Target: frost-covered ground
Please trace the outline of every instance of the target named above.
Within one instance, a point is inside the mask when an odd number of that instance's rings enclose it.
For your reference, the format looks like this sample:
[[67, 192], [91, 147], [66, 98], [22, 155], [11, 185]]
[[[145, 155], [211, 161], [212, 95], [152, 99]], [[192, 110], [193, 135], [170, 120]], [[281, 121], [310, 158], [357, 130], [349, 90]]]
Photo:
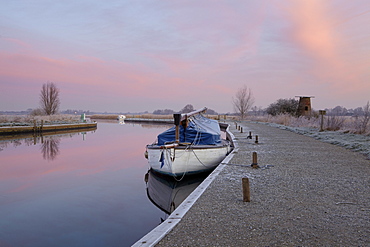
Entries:
[[77, 123], [81, 121], [81, 120], [80, 116], [63, 114], [58, 114], [60, 115], [42, 116], [18, 115], [0, 115], [0, 127], [19, 126], [32, 126], [35, 120], [37, 124], [40, 124], [42, 120], [44, 124], [62, 124]]
[[312, 137], [323, 142], [325, 142], [344, 147], [353, 151], [361, 153], [365, 155], [370, 160], [370, 136], [356, 134], [346, 133], [339, 131], [320, 131], [316, 128], [302, 127], [292, 127], [274, 123], [259, 122], [257, 123], [264, 124], [282, 129], [287, 130], [300, 134]]

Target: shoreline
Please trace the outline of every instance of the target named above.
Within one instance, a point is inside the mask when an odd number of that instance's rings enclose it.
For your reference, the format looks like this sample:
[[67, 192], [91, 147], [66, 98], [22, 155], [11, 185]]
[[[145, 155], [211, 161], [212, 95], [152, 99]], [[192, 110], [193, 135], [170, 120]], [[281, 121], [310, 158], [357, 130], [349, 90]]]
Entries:
[[16, 136], [24, 134], [39, 134], [51, 132], [67, 131], [71, 130], [92, 129], [97, 129], [97, 123], [95, 122], [93, 123], [84, 123], [62, 124], [45, 125], [23, 126], [10, 126], [0, 127], [0, 136]]

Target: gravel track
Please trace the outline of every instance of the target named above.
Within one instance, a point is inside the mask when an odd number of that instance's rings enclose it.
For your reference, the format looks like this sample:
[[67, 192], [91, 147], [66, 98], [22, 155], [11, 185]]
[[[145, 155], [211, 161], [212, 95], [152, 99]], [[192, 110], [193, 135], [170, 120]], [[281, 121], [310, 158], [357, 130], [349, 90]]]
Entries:
[[[239, 150], [231, 160], [182, 219], [156, 246], [370, 246], [370, 161], [363, 155], [332, 144], [322, 142], [309, 137], [262, 124], [252, 123], [241, 123], [244, 133], [239, 133], [232, 124], [231, 129], [240, 145]], [[243, 202], [242, 197], [241, 180], [244, 176], [250, 180], [251, 202]], [[257, 152], [259, 169], [251, 168], [253, 150]], [[253, 139], [247, 139], [249, 131], [259, 136], [259, 144], [255, 144]]]

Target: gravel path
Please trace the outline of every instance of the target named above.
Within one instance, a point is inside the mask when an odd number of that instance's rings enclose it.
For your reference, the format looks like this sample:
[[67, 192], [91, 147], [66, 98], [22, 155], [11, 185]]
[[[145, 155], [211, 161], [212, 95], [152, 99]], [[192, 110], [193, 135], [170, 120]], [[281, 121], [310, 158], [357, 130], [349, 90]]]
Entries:
[[[238, 141], [240, 147], [238, 152], [206, 190], [175, 228], [160, 241], [156, 246], [370, 246], [370, 162], [365, 156], [328, 143], [324, 143], [309, 137], [261, 124], [251, 123], [242, 123], [244, 133], [239, 133], [233, 124], [231, 129]], [[242, 202], [241, 180], [244, 176], [250, 179], [251, 202]], [[257, 152], [259, 169], [251, 168], [253, 150]], [[259, 145], [246, 138], [249, 131], [259, 136]]]

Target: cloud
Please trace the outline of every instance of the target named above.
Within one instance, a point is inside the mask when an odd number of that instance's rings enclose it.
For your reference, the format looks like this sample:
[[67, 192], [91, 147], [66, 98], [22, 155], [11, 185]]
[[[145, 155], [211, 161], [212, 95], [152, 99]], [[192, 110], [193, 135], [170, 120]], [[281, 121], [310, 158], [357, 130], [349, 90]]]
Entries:
[[[364, 16], [368, 11], [357, 14], [350, 18], [344, 18], [339, 12], [347, 7], [342, 5], [340, 9], [334, 9], [339, 7], [325, 1], [313, 0], [311, 1], [288, 1], [289, 4], [279, 6], [291, 24], [290, 37], [295, 44], [302, 49], [306, 57], [311, 59], [312, 69], [306, 71], [318, 79], [318, 83], [327, 83], [331, 84], [333, 90], [340, 92], [344, 88], [347, 90], [352, 90], [346, 85], [351, 84], [358, 89], [362, 87], [363, 83], [363, 74], [367, 79], [370, 74], [368, 69], [369, 63], [369, 59], [356, 51], [359, 47], [354, 47], [356, 42], [352, 38], [362, 34], [352, 30], [357, 24], [355, 17], [362, 17], [370, 20], [368, 16]], [[351, 25], [343, 26], [338, 23], [352, 22]], [[363, 37], [365, 40], [370, 41], [370, 37]]]
[[[123, 105], [129, 110], [137, 111], [164, 108], [180, 109], [187, 103], [203, 106], [216, 105], [219, 112], [231, 111], [231, 98], [236, 90], [245, 83], [255, 92], [256, 104], [266, 106], [279, 98], [305, 94], [328, 98], [326, 102], [332, 103], [336, 96], [347, 95], [347, 103], [353, 100], [355, 104], [368, 98], [370, 72], [369, 53], [370, 4], [366, 1], [287, 1], [162, 1], [154, 3], [133, 1], [122, 3], [112, 1], [96, 4], [69, 1], [50, 6], [41, 12], [38, 5], [7, 3], [2, 10], [2, 20], [8, 19], [0, 43], [0, 82], [7, 92], [12, 93], [23, 85], [38, 91], [42, 83], [53, 80], [62, 87], [64, 101], [68, 107], [95, 109], [113, 111]], [[11, 106], [2, 98], [1, 105]], [[10, 14], [17, 10], [18, 15]]]
[[[137, 101], [150, 106], [150, 101], [162, 98], [163, 103], [163, 107], [167, 107], [168, 101], [176, 101], [180, 97], [195, 95], [200, 97], [203, 91], [210, 89], [204, 86], [202, 80], [195, 78], [191, 80], [184, 78], [184, 74], [190, 74], [190, 72], [182, 73], [180, 78], [176, 73], [187, 69], [189, 65], [181, 61], [162, 58], [165, 63], [171, 63], [171, 65], [165, 65], [166, 69], [173, 68], [173, 74], [166, 74], [154, 71], [151, 67], [132, 65], [117, 61], [104, 61], [98, 58], [92, 57], [80, 57], [80, 61], [67, 59], [60, 60], [47, 57], [0, 52], [0, 65], [3, 69], [0, 77], [13, 78], [24, 78], [19, 88], [31, 83], [37, 92], [43, 83], [50, 81], [55, 82], [61, 90], [61, 96], [66, 102], [61, 103], [68, 106], [68, 102], [76, 102], [82, 98], [85, 98], [86, 102], [100, 109], [105, 108], [113, 102], [126, 102], [124, 109], [131, 110], [127, 106], [131, 101], [131, 106], [135, 105]], [[100, 103], [100, 108], [92, 102], [98, 99], [105, 101]], [[191, 103], [188, 96], [187, 102], [181, 104]], [[177, 108], [184, 107], [180, 104]], [[193, 88], [197, 88], [196, 92]]]

